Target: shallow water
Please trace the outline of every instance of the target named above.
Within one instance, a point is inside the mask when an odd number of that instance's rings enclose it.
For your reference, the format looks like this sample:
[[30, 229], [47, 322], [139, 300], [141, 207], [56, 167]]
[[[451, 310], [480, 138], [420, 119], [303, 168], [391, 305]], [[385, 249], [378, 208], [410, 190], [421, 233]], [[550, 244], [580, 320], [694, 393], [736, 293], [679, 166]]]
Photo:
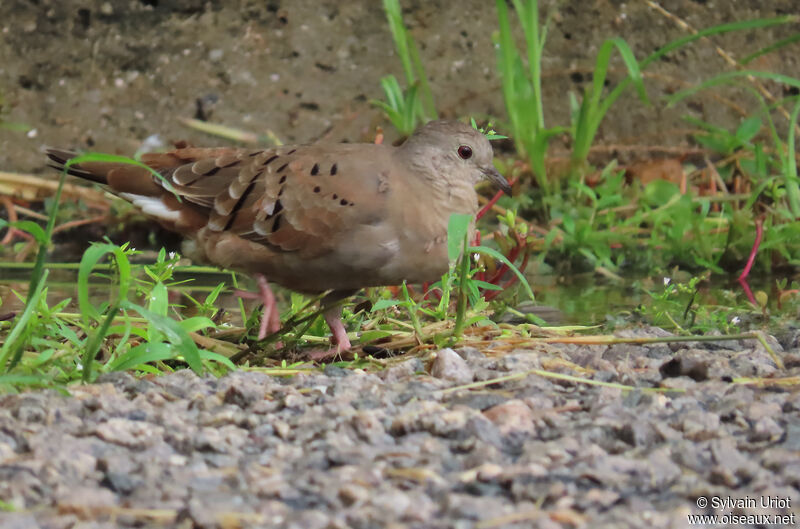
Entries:
[[[653, 305], [669, 283], [688, 282], [691, 276], [677, 277], [633, 275], [620, 282], [611, 282], [590, 273], [546, 283], [536, 280], [533, 285], [537, 304], [555, 307], [563, 313], [565, 323], [585, 325], [603, 323], [615, 317], [628, 314], [640, 307]], [[798, 295], [793, 296], [794, 303], [779, 303], [778, 280], [786, 280], [787, 285], [800, 280], [799, 276], [781, 278], [761, 276], [750, 278], [744, 286], [736, 277], [715, 277], [698, 284], [696, 294], [693, 299], [691, 292], [672, 298], [678, 305], [693, 302], [694, 306], [718, 307], [720, 311], [731, 307], [742, 307], [745, 311], [758, 312], [750, 302], [760, 291], [767, 294], [766, 310], [773, 316], [798, 310]]]
[[[665, 277], [634, 276], [622, 282], [612, 282], [591, 273], [568, 276], [536, 276], [531, 278], [531, 285], [537, 298], [535, 304], [557, 309], [556, 314], [544, 317], [552, 324], [566, 324], [587, 325], [601, 324], [620, 315], [624, 316], [639, 307], [653, 304], [653, 296], [664, 291]], [[240, 322], [238, 298], [232, 294], [231, 273], [219, 271], [205, 271], [198, 273], [197, 269], [177, 267], [174, 273], [173, 282], [189, 281], [170, 287], [171, 302], [191, 307], [192, 303], [183, 295], [187, 294], [200, 301], [221, 282], [229, 285], [214, 305], [224, 309], [231, 315], [232, 322]], [[698, 304], [724, 307], [747, 306], [748, 296], [742, 285], [734, 279], [716, 277], [700, 284], [694, 302]], [[0, 263], [0, 316], [21, 310], [25, 304], [12, 292], [25, 293], [30, 272], [30, 266]], [[50, 275], [48, 279], [48, 301], [51, 306], [66, 298], [73, 298], [65, 310], [77, 312], [77, 264], [50, 264]], [[752, 292], [764, 291], [768, 296], [768, 310], [774, 315], [787, 310], [796, 310], [796, 306], [779, 305], [776, 278], [756, 277], [748, 283]], [[115, 291], [100, 277], [94, 276], [90, 287], [90, 299], [98, 304], [108, 301]], [[683, 279], [668, 278], [669, 281], [688, 280], [688, 276]], [[789, 283], [800, 278], [787, 278]], [[691, 295], [683, 296], [687, 303]], [[246, 282], [241, 287], [253, 286]]]
[[[226, 272], [204, 272], [199, 274], [194, 270], [183, 271], [179, 268], [174, 272], [173, 279], [169, 282], [187, 282], [169, 287], [171, 302], [191, 306], [189, 299], [181, 299], [184, 293], [201, 302], [220, 282], [231, 283], [231, 274]], [[50, 271], [47, 281], [47, 298], [50, 306], [60, 302], [68, 297], [71, 301], [64, 310], [70, 312], [78, 312], [77, 295], [77, 285], [78, 273], [76, 264], [55, 263], [47, 265]], [[9, 265], [0, 262], [0, 315], [21, 310], [25, 305], [14, 292], [24, 295], [27, 290], [31, 267], [15, 264]], [[116, 295], [116, 288], [95, 273], [89, 285], [89, 299], [97, 305], [110, 300], [110, 296]], [[238, 314], [239, 310], [237, 299], [232, 293], [226, 290], [218, 299], [215, 305], [230, 312]], [[134, 271], [135, 277], [145, 277], [140, 267], [138, 272]]]

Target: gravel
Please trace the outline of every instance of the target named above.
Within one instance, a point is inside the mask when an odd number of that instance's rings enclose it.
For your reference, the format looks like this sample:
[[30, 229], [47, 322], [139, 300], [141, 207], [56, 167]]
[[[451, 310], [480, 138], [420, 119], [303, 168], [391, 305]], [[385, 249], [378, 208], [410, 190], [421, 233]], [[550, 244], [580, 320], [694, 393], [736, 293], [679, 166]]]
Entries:
[[[310, 529], [367, 528], [435, 528], [688, 527], [691, 514], [749, 515], [753, 527], [791, 526], [800, 500], [800, 394], [794, 385], [736, 383], [738, 377], [784, 377], [800, 375], [800, 354], [794, 341], [784, 350], [772, 340], [787, 369], [780, 372], [762, 346], [750, 341], [672, 345], [542, 346], [500, 354], [469, 348], [443, 349], [429, 362], [410, 357], [377, 374], [331, 366], [321, 371], [281, 378], [240, 370], [222, 378], [200, 378], [189, 371], [138, 379], [126, 373], [105, 374], [95, 385], [72, 387], [70, 397], [50, 391], [0, 396], [0, 528], [208, 527], [213, 528], [262, 527]], [[642, 388], [671, 388], [677, 391], [658, 393], [588, 384], [524, 373], [534, 369]], [[503, 382], [466, 389], [447, 389], [516, 374]], [[652, 336], [658, 331], [642, 328], [631, 335]]]

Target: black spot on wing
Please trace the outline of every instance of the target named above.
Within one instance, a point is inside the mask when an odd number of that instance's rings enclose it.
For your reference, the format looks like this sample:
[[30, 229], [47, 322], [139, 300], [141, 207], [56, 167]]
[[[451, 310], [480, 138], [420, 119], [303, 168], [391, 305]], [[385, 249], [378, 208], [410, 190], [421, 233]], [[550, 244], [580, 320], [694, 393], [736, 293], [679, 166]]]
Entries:
[[275, 233], [280, 227], [282, 216], [278, 214], [283, 210], [282, 203], [277, 199], [275, 206], [272, 217], [274, 217], [274, 221], [271, 229], [271, 233]]
[[255, 176], [235, 205], [223, 230], [226, 231], [230, 229], [234, 222], [238, 213], [248, 196], [253, 190], [255, 186]]

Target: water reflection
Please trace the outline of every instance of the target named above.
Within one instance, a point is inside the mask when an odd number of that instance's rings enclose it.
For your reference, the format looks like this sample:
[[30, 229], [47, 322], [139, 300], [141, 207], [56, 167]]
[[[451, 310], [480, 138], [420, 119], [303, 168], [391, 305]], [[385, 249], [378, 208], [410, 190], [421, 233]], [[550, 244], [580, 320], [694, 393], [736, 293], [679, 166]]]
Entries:
[[[649, 306], [654, 300], [648, 292], [656, 294], [662, 292], [669, 281], [687, 281], [689, 276], [667, 280], [663, 277], [642, 276], [630, 278], [624, 283], [612, 282], [591, 273], [566, 276], [545, 275], [531, 277], [531, 285], [537, 297], [536, 304], [551, 307], [560, 311], [559, 323], [587, 325], [603, 323], [611, 316], [630, 311], [642, 305]], [[170, 287], [170, 302], [191, 308], [195, 306], [185, 295], [201, 301], [221, 282], [229, 286], [213, 305], [225, 309], [234, 324], [240, 324], [238, 298], [232, 293], [231, 276], [228, 272], [206, 272], [199, 274], [194, 270], [187, 270], [177, 267], [172, 282], [184, 282]], [[779, 295], [774, 278], [751, 278], [743, 285], [735, 279], [715, 278], [699, 283], [694, 303], [725, 306], [741, 305], [749, 301], [757, 306], [756, 298], [752, 292], [766, 292], [770, 310], [777, 312], [782, 308], [778, 305]], [[11, 291], [15, 291], [25, 298], [30, 267], [6, 266], [0, 264], [0, 319], [21, 310], [25, 304]], [[50, 306], [67, 298], [73, 298], [64, 311], [77, 312], [77, 270], [75, 265], [55, 264], [50, 267], [47, 298]], [[98, 305], [111, 300], [116, 293], [116, 287], [96, 273], [90, 286], [90, 299]]]

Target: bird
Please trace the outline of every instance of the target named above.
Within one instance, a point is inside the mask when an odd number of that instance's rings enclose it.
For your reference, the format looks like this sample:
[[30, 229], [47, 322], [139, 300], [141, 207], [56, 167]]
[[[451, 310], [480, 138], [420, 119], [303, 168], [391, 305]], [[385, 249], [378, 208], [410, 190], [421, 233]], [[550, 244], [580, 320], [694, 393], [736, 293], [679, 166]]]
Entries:
[[264, 305], [258, 340], [280, 329], [280, 319], [268, 280], [303, 294], [326, 294], [321, 301], [324, 317], [332, 333], [331, 341], [338, 353], [352, 348], [341, 318], [341, 301], [365, 287], [436, 281], [448, 270], [447, 231], [451, 213], [474, 215], [479, 207], [475, 185], [486, 179], [510, 196], [512, 187], [494, 166], [492, 148], [486, 136], [471, 126], [456, 120], [435, 120], [420, 127], [399, 146], [370, 143], [319, 143], [260, 148], [209, 148], [180, 145], [168, 152], [142, 154], [139, 164], [110, 161], [80, 161], [67, 165], [77, 152], [47, 147], [48, 166], [100, 185], [183, 237], [183, 254], [194, 260], [245, 273], [256, 279], [260, 293], [239, 295], [261, 299]]

